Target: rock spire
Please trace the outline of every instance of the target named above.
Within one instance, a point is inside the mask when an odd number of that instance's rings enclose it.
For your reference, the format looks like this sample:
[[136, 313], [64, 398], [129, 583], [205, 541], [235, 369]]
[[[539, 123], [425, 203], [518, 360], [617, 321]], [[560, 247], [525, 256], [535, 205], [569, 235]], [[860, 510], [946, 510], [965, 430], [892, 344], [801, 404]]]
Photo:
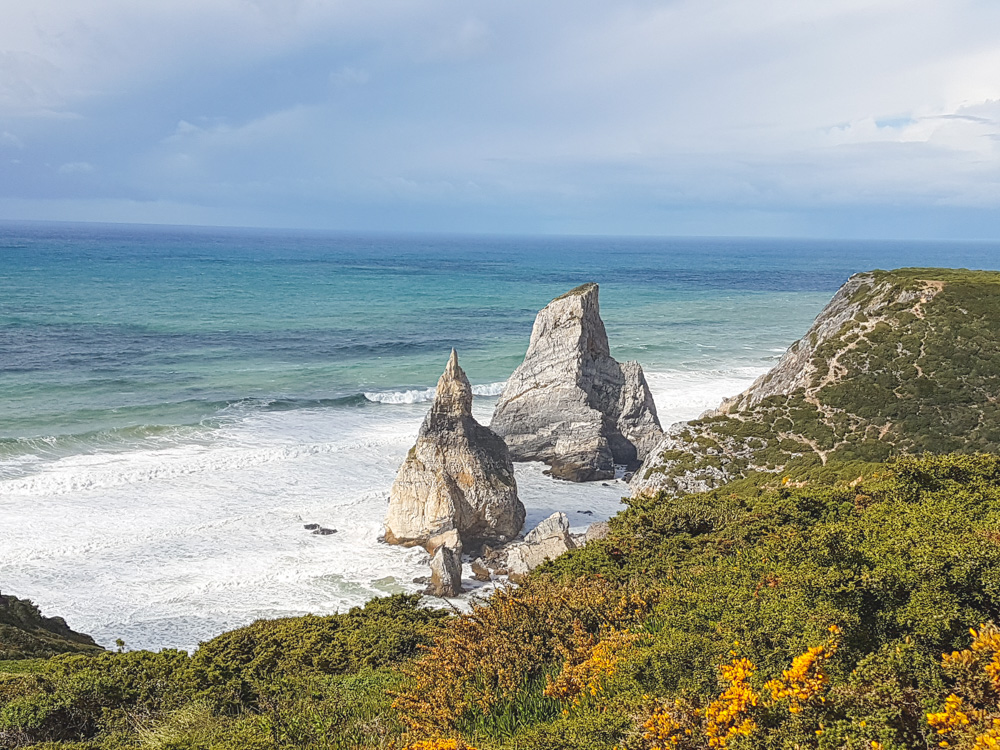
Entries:
[[454, 529], [466, 547], [507, 542], [517, 536], [524, 522], [525, 510], [518, 497], [511, 459], [505, 442], [488, 428], [479, 424], [472, 416], [472, 388], [458, 361], [457, 353], [453, 350], [437, 386], [436, 396], [419, 432], [418, 438], [399, 471], [391, 489], [385, 539], [390, 544], [423, 545], [433, 553], [438, 544], [433, 539]]
[[506, 441], [513, 459], [523, 461], [539, 460], [549, 464], [552, 476], [575, 481], [584, 481], [614, 478], [616, 463], [635, 468], [663, 435], [654, 404], [640, 365], [636, 362], [619, 363], [611, 357], [606, 330], [599, 311], [598, 284], [588, 282], [551, 301], [536, 317], [526, 357], [509, 379], [495, 408], [491, 428]]

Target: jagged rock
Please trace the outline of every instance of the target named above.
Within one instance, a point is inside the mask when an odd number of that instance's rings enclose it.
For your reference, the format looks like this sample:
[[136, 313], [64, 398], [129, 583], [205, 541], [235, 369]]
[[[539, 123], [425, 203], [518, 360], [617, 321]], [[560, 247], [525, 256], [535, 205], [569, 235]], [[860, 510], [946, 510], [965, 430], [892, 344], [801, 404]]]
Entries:
[[594, 541], [603, 540], [609, 535], [610, 529], [608, 522], [597, 522], [589, 525], [585, 535], [585, 544]]
[[445, 597], [453, 597], [462, 592], [462, 585], [461, 576], [462, 570], [461, 551], [445, 545], [439, 545], [433, 554], [430, 561], [431, 579], [427, 592], [430, 596]]
[[489, 569], [483, 560], [481, 558], [474, 560], [471, 564], [471, 569], [475, 580], [483, 582], [487, 582], [491, 580], [491, 575]]
[[391, 490], [385, 540], [392, 544], [433, 546], [428, 543], [437, 535], [454, 530], [466, 546], [473, 547], [485, 542], [503, 543], [517, 536], [523, 526], [525, 511], [519, 499], [509, 451], [503, 440], [472, 417], [472, 388], [453, 350], [445, 370], [438, 383], [435, 398], [414, 445], [400, 469]]
[[568, 518], [564, 513], [555, 513], [544, 520], [526, 535], [523, 542], [513, 544], [506, 546], [506, 569], [508, 574], [515, 581], [543, 563], [547, 559], [553, 559], [576, 546], [571, 534]]
[[635, 468], [658, 441], [662, 433], [653, 400], [638, 362], [620, 364], [611, 357], [606, 331], [599, 313], [598, 284], [587, 283], [553, 300], [536, 316], [526, 357], [508, 380], [494, 411], [491, 428], [507, 442], [513, 460], [546, 462], [551, 476], [574, 481], [585, 481], [614, 478], [616, 463]]
[[424, 545], [428, 552], [433, 555], [439, 546], [447, 546], [453, 549], [457, 549], [461, 550], [463, 546], [458, 530], [453, 528], [429, 539]]

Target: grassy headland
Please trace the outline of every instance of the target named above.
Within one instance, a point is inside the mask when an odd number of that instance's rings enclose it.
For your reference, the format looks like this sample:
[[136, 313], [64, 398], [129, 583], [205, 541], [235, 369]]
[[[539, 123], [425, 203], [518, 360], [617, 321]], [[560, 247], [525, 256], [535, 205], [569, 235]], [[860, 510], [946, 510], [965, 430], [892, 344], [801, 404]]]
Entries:
[[664, 473], [704, 472], [701, 462], [713, 461], [715, 486], [701, 493], [678, 493], [675, 486], [635, 497], [611, 523], [610, 534], [543, 566], [519, 588], [501, 591], [466, 616], [450, 616], [422, 609], [414, 597], [389, 597], [340, 615], [259, 622], [203, 643], [196, 652], [65, 654], [44, 659], [0, 662], [0, 747], [62, 750], [287, 748], [453, 750], [627, 750], [741, 748], [896, 750], [937, 746], [984, 749], [1000, 744], [1000, 589], [1000, 301], [1000, 274], [918, 269], [856, 276], [827, 320], [838, 324], [814, 329], [768, 380], [719, 415], [692, 423], [661, 463]]

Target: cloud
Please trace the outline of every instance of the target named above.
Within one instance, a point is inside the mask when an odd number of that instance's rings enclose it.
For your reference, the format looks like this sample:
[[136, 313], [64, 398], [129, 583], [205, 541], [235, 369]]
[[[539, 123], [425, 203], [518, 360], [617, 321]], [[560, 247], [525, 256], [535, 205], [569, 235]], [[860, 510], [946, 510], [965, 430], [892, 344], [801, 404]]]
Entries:
[[100, 163], [86, 187], [122, 204], [123, 217], [169, 205], [171, 221], [188, 205], [194, 218], [252, 216], [283, 225], [502, 230], [635, 231], [715, 230], [714, 215], [756, 231], [830, 227], [817, 216], [863, 214], [869, 227], [880, 206], [891, 225], [901, 205], [917, 211], [994, 210], [1000, 178], [1000, 5], [974, 0], [845, 0], [832, 4], [790, 0], [622, 0], [554, 0], [550, 3], [437, 0], [93, 0], [36, 0], [11, 7], [0, 33], [0, 133], [32, 133], [18, 172], [0, 173], [3, 195], [68, 200], [85, 197], [82, 183], [57, 178]]
[[59, 174], [65, 175], [86, 174], [94, 172], [95, 170], [94, 166], [87, 162], [77, 161], [79, 162], [71, 162], [62, 164], [57, 170]]
[[8, 131], [2, 131], [0, 134], [0, 147], [19, 149], [23, 149], [24, 145], [20, 138]]

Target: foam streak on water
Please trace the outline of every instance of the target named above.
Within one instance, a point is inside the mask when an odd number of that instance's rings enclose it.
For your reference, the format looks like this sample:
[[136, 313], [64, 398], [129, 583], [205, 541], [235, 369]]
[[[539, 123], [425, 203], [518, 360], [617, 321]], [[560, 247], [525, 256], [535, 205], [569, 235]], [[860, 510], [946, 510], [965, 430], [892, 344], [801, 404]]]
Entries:
[[[108, 645], [121, 636], [132, 648], [192, 647], [199, 641], [258, 618], [341, 611], [380, 594], [419, 591], [413, 579], [426, 573], [427, 556], [422, 550], [393, 547], [379, 543], [390, 484], [415, 437], [427, 405], [422, 402], [349, 409], [336, 407], [253, 413], [215, 430], [212, 439], [154, 449], [66, 456], [34, 473], [0, 484], [0, 562], [5, 590], [28, 593], [52, 612], [69, 613], [73, 625]], [[539, 464], [518, 464], [516, 471], [529, 528], [554, 511], [565, 511], [578, 531], [617, 512], [627, 487], [620, 482], [577, 485], [548, 479]], [[677, 373], [650, 374], [662, 412], [678, 418], [693, 417], [721, 393], [748, 381], [737, 374], [708, 381]], [[488, 423], [495, 398], [477, 397], [476, 417]], [[334, 536], [314, 536], [302, 527], [310, 522], [339, 530]]]
[[[996, 268], [997, 245], [891, 244], [722, 239], [389, 237], [176, 228], [0, 225], [0, 590], [31, 599], [107, 645], [122, 636], [131, 647], [187, 646], [260, 617], [341, 611], [376, 595], [419, 589], [412, 578], [426, 574], [426, 553], [379, 544], [390, 485], [421, 423], [452, 346], [474, 384], [476, 417], [487, 423], [496, 395], [524, 355], [537, 309], [582, 282], [597, 281], [613, 356], [642, 363], [664, 424], [697, 416], [745, 387], [778, 359], [850, 273], [864, 268], [932, 265]], [[618, 511], [622, 483], [567, 484], [546, 478], [537, 464], [521, 464], [515, 468], [530, 526], [557, 509], [567, 512], [576, 529]], [[338, 529], [333, 536], [313, 536], [302, 527], [309, 522]]]

